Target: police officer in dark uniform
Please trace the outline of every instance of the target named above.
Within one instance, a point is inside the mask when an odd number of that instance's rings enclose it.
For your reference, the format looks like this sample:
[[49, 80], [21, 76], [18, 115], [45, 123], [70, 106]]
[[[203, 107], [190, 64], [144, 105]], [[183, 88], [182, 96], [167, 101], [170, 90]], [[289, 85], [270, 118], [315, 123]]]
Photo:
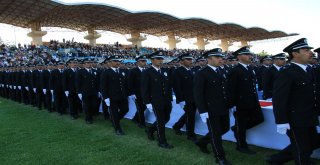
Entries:
[[76, 88], [78, 95], [79, 98], [82, 102], [83, 109], [85, 113], [85, 120], [87, 124], [92, 124], [93, 122], [93, 115], [95, 110], [97, 106], [98, 94], [99, 89], [98, 84], [97, 76], [95, 72], [92, 67], [94, 63], [94, 59], [87, 59], [83, 61], [84, 63], [84, 68], [79, 70], [77, 70], [76, 77]]
[[[99, 87], [101, 96], [100, 98], [101, 100], [102, 107], [104, 119], [106, 120], [110, 119], [109, 108], [106, 104], [101, 93], [101, 87]], [[99, 81], [101, 80], [101, 76], [104, 71], [109, 68], [109, 57], [105, 57], [101, 63], [103, 65], [102, 68], [98, 69], [97, 71], [100, 78]], [[99, 84], [101, 85], [101, 81]]]
[[63, 115], [66, 111], [66, 106], [64, 101], [65, 95], [63, 89], [63, 77], [64, 67], [65, 63], [61, 62], [60, 61], [57, 65], [57, 69], [55, 69], [51, 72], [50, 77], [50, 89], [53, 91], [49, 91], [52, 93], [52, 97], [54, 98], [54, 103], [56, 111], [60, 114], [58, 115]]
[[26, 80], [27, 82], [26, 77], [26, 70], [28, 69], [27, 65], [24, 65], [21, 71], [21, 95], [22, 101], [24, 104], [28, 104], [28, 91], [25, 89], [26, 85]]
[[22, 81], [22, 74], [23, 76], [22, 67], [23, 69], [22, 65], [18, 65], [18, 67], [16, 68], [18, 68], [16, 72], [17, 72], [16, 77], [16, 83], [17, 81], [16, 88], [16, 98], [17, 102], [21, 103], [22, 101], [22, 93], [21, 89]]
[[265, 100], [272, 98], [273, 84], [277, 74], [280, 69], [285, 65], [286, 61], [286, 57], [285, 53], [280, 53], [273, 56], [272, 57], [273, 61], [273, 65], [264, 71], [264, 73], [262, 79], [263, 98]]
[[110, 62], [111, 60], [110, 67], [110, 68], [104, 71], [101, 76], [100, 84], [101, 92], [107, 106], [110, 106], [110, 110], [111, 120], [114, 128], [117, 135], [124, 135], [124, 133], [120, 125], [120, 121], [125, 115], [129, 110], [128, 99], [128, 93], [127, 74], [124, 69], [120, 69], [119, 67], [121, 62], [121, 59], [119, 55], [114, 55], [109, 58]]
[[194, 79], [194, 96], [202, 121], [206, 123], [209, 129], [209, 133], [198, 141], [196, 143], [200, 148], [203, 151], [207, 152], [206, 145], [211, 142], [212, 144], [212, 149], [215, 155], [216, 161], [218, 163], [221, 165], [231, 165], [231, 163], [226, 159], [224, 150], [222, 146], [222, 135], [228, 132], [230, 126], [228, 101], [227, 94], [226, 77], [224, 77], [221, 71], [222, 59], [224, 56], [222, 53], [222, 49], [218, 48], [215, 48], [204, 54], [204, 57], [206, 57], [208, 62], [207, 66], [196, 73]]
[[318, 95], [316, 89], [319, 84], [315, 83], [317, 78], [313, 73], [312, 68], [306, 65], [312, 60], [313, 53], [305, 38], [301, 38], [286, 47], [283, 51], [288, 53], [291, 60], [291, 64], [281, 69], [274, 83], [273, 96], [273, 107], [275, 119], [277, 126], [277, 132], [281, 134], [287, 134], [290, 139], [292, 150], [296, 164], [308, 165], [311, 164], [310, 157], [314, 145], [318, 142], [316, 127], [319, 123], [318, 117], [319, 117], [319, 104], [317, 96]]
[[37, 106], [39, 110], [42, 109], [42, 105], [44, 104], [45, 100], [45, 99], [42, 89], [43, 89], [42, 87], [44, 83], [43, 78], [42, 80], [43, 71], [42, 71], [44, 66], [43, 64], [39, 64], [38, 63], [37, 68], [33, 73], [34, 78], [33, 79], [34, 83], [33, 81], [33, 90], [35, 91]]
[[205, 58], [202, 56], [201, 56], [197, 58], [196, 61], [196, 66], [194, 67], [193, 68], [194, 71], [198, 71], [199, 70], [207, 65], [207, 61], [206, 58]]
[[256, 77], [254, 72], [251, 66], [249, 66], [251, 63], [253, 53], [251, 52], [249, 47], [246, 46], [241, 48], [234, 52], [234, 55], [238, 57], [239, 63], [231, 72], [228, 79], [228, 89], [230, 96], [230, 104], [236, 106], [236, 112], [234, 113], [235, 119], [235, 125], [231, 128], [234, 133], [237, 143], [236, 149], [242, 153], [251, 154], [255, 154], [255, 152], [249, 149], [246, 140], [246, 130], [251, 128], [263, 122], [263, 116], [260, 105], [258, 99], [256, 88]]
[[256, 70], [256, 74], [258, 85], [258, 90], [261, 91], [263, 87], [262, 86], [262, 80], [265, 70], [266, 70], [271, 66], [273, 61], [272, 60], [271, 56], [268, 55], [263, 57], [260, 60], [261, 66], [257, 67]]
[[313, 64], [313, 67], [316, 68], [320, 68], [319, 62], [320, 58], [320, 48], [318, 48], [313, 51], [318, 54], [315, 54], [313, 58], [315, 62], [315, 64]]
[[192, 71], [190, 67], [191, 67], [193, 61], [193, 57], [188, 53], [186, 53], [179, 56], [180, 62], [181, 66], [174, 70], [172, 77], [173, 79], [173, 87], [176, 98], [176, 103], [180, 105], [180, 107], [186, 112], [181, 117], [173, 126], [173, 128], [178, 135], [179, 133], [181, 128], [186, 124], [187, 136], [188, 139], [193, 141], [197, 140], [194, 132], [195, 124], [195, 117], [196, 107], [194, 99], [193, 88], [193, 75]]
[[162, 64], [163, 64], [164, 56], [162, 51], [157, 51], [149, 55], [152, 63], [152, 66], [144, 71], [143, 70], [141, 83], [142, 97], [143, 101], [146, 105], [149, 111], [154, 112], [155, 116], [156, 116], [156, 120], [151, 126], [146, 128], [146, 132], [149, 140], [154, 140], [153, 132], [157, 131], [158, 139], [158, 146], [166, 149], [170, 149], [174, 147], [168, 143], [165, 134], [165, 124], [169, 121], [172, 108], [172, 103], [171, 105], [172, 97], [172, 86], [169, 74], [167, 70], [161, 68]]
[[32, 83], [32, 74], [34, 67], [34, 65], [30, 64], [28, 69], [25, 74], [25, 89], [27, 90], [28, 96], [28, 102], [30, 105], [34, 105], [35, 101], [35, 97], [33, 96], [35, 96], [33, 90], [32, 85], [31, 81]]
[[131, 119], [137, 122], [139, 127], [145, 127], [145, 118], [144, 113], [146, 109], [145, 103], [144, 105], [143, 103], [141, 93], [141, 75], [143, 70], [145, 70], [147, 59], [146, 55], [143, 55], [138, 57], [134, 60], [138, 61], [136, 63], [137, 67], [134, 68], [129, 71], [128, 80], [128, 84], [130, 96], [135, 102], [137, 110], [133, 119]]
[[77, 67], [76, 69], [77, 61], [73, 59], [70, 59], [65, 63], [70, 67], [64, 71], [63, 76], [63, 88], [65, 96], [68, 98], [69, 107], [69, 111], [72, 118], [72, 119], [76, 119], [78, 118], [78, 114], [81, 104], [81, 103], [77, 95], [76, 88], [76, 75]]
[[44, 94], [46, 109], [47, 107], [48, 112], [52, 112], [53, 111], [52, 98], [53, 97], [50, 89], [50, 84], [53, 84], [50, 81], [50, 77], [52, 70], [53, 64], [51, 63], [49, 64], [47, 64], [46, 69], [43, 70], [42, 79], [43, 83], [42, 88], [42, 90]]

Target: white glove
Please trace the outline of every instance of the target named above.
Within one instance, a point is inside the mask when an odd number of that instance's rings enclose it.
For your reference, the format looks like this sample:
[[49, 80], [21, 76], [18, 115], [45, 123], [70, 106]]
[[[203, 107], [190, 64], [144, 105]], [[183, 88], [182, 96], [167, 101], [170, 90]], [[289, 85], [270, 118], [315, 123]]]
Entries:
[[2, 84], [2, 87], [4, 87], [4, 84]]
[[13, 89], [16, 89], [16, 86], [13, 86]]
[[36, 88], [33, 88], [34, 93], [36, 93]]
[[13, 86], [9, 85], [9, 88], [12, 89], [12, 87]]
[[55, 91], [51, 90], [50, 91], [53, 96], [53, 92]]
[[21, 86], [18, 86], [18, 89], [21, 90]]
[[290, 125], [287, 123], [283, 124], [277, 124], [277, 131], [278, 133], [283, 135], [286, 134], [287, 130], [290, 130]]
[[28, 91], [29, 91], [29, 88], [27, 87], [24, 88]]
[[137, 99], [136, 98], [136, 95], [132, 95], [128, 97], [131, 98], [133, 100]]
[[230, 108], [230, 112], [233, 113], [236, 111], [236, 106], [232, 106], [234, 107]]
[[110, 99], [108, 98], [104, 100], [107, 106], [110, 106]]
[[153, 112], [153, 109], [152, 104], [147, 104], [146, 106], [149, 111], [152, 112]]
[[45, 95], [46, 93], [46, 89], [44, 89], [42, 90]]
[[82, 94], [78, 94], [79, 99], [82, 101]]
[[209, 117], [207, 112], [203, 113], [200, 114], [201, 120], [205, 123], [207, 123], [207, 120]]
[[65, 91], [65, 94], [68, 98], [69, 92], [69, 91]]
[[98, 92], [98, 97], [101, 98], [102, 98], [102, 96], [101, 92]]
[[180, 107], [181, 107], [183, 110], [185, 105], [186, 105], [185, 101], [181, 101], [183, 102], [179, 102]]

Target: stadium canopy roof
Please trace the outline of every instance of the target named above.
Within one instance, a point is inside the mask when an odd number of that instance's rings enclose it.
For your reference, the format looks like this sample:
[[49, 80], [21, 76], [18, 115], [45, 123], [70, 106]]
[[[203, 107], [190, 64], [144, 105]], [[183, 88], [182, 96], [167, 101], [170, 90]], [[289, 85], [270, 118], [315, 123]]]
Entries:
[[194, 38], [198, 36], [211, 40], [225, 39], [229, 41], [253, 41], [298, 35], [296, 34], [288, 34], [281, 31], [272, 31], [270, 32], [261, 28], [246, 28], [232, 23], [218, 24], [208, 20], [195, 18], [193, 19], [180, 19], [167, 14], [156, 12], [139, 12], [135, 13], [115, 7], [102, 4], [65, 4], [60, 2], [48, 0], [0, 0], [0, 22], [26, 28], [30, 28], [34, 23], [41, 27], [58, 27], [67, 28], [79, 31], [85, 31], [89, 29], [110, 31], [125, 34], [136, 32], [144, 33], [157, 36], [162, 36], [170, 34], [184, 38]]

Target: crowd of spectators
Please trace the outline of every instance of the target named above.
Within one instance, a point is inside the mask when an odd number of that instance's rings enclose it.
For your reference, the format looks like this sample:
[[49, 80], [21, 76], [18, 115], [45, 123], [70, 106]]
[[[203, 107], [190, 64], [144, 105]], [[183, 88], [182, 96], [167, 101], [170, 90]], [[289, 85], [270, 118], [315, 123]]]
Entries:
[[[140, 47], [134, 46], [122, 45], [118, 43], [110, 44], [99, 44], [95, 46], [92, 46], [88, 44], [76, 42], [72, 40], [68, 41], [64, 40], [61, 42], [54, 40], [52, 40], [40, 46], [30, 45], [24, 45], [18, 44], [17, 46], [13, 45], [9, 45], [2, 43], [0, 47], [0, 66], [13, 66], [18, 65], [33, 64], [33, 65], [41, 63], [42, 64], [54, 63], [60, 61], [64, 61], [69, 58], [101, 58], [112, 55], [116, 54], [122, 56], [123, 59], [134, 59], [136, 56], [150, 54], [158, 50], [164, 50], [168, 58], [172, 59], [183, 53], [187, 52], [191, 54], [196, 58], [200, 57], [204, 52], [204, 50], [188, 49], [177, 49], [169, 50], [160, 48]], [[232, 52], [225, 52], [226, 57], [232, 56]]]

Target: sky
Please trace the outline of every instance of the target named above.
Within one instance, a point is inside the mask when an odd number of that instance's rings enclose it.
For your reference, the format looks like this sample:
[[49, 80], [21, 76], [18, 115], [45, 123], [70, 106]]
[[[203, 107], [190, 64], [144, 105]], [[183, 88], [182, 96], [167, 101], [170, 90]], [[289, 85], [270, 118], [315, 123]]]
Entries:
[[[154, 11], [168, 14], [182, 19], [193, 18], [200, 18], [209, 20], [216, 23], [235, 23], [247, 28], [254, 27], [258, 27], [263, 28], [269, 31], [279, 30], [288, 33], [296, 33], [300, 34], [299, 36], [282, 38], [273, 40], [266, 40], [255, 42], [249, 42], [252, 46], [251, 50], [257, 53], [264, 51], [273, 54], [281, 52], [284, 47], [296, 40], [303, 37], [307, 38], [310, 45], [316, 48], [320, 46], [320, 24], [316, 22], [320, 17], [319, 11], [320, 5], [320, 0], [228, 0], [177, 0], [173, 1], [163, 0], [141, 0], [137, 1], [123, 0], [61, 0], [59, 1], [67, 4], [88, 3], [97, 3], [117, 7], [132, 12]], [[26, 36], [30, 29], [24, 29], [8, 25], [0, 24], [0, 28], [1, 32], [6, 32], [0, 34], [1, 39], [14, 44], [21, 43], [30, 43], [31, 39]], [[75, 41], [88, 42], [82, 38], [86, 35], [86, 32], [76, 32], [68, 29], [54, 28], [41, 28], [49, 33], [43, 37], [44, 42], [52, 39], [56, 39], [62, 41], [62, 37], [70, 41], [73, 37]], [[99, 31], [103, 36], [97, 40], [97, 43], [113, 43], [117, 41], [124, 44], [131, 44], [125, 40], [131, 35], [124, 35], [111, 32]], [[167, 37], [157, 37], [148, 35], [147, 40], [142, 43], [143, 46], [158, 47], [168, 47], [164, 42]], [[177, 44], [177, 48], [190, 48], [194, 49], [197, 47], [193, 44], [196, 40], [194, 39], [184, 39]], [[219, 41], [212, 41], [206, 47], [206, 49], [211, 49], [219, 46]], [[228, 49], [235, 50], [239, 48], [239, 44], [236, 43]]]

